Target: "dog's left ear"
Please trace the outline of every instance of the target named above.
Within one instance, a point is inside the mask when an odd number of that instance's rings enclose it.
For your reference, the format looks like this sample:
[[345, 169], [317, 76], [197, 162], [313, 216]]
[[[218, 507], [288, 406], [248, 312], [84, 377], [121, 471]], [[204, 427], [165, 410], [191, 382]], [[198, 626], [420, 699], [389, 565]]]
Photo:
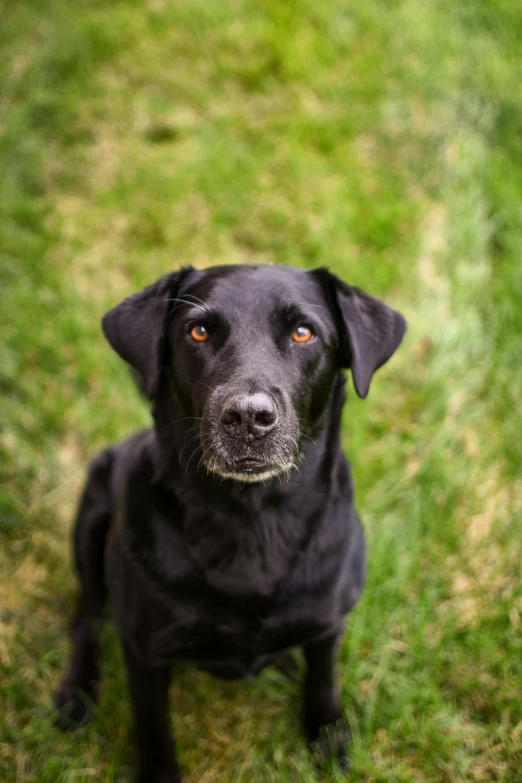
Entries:
[[181, 283], [193, 269], [189, 267], [166, 275], [147, 287], [124, 300], [105, 314], [102, 320], [102, 327], [106, 338], [112, 347], [123, 359], [129, 363], [140, 381], [140, 385], [149, 398], [153, 397], [157, 389], [164, 357], [166, 333], [169, 318], [178, 295]]
[[382, 301], [367, 294], [359, 289], [348, 285], [325, 269], [320, 269], [315, 271], [326, 289], [337, 325], [340, 341], [340, 358], [341, 366], [350, 368], [356, 392], [363, 399], [367, 397], [372, 376], [393, 354], [399, 346], [408, 327], [403, 316]]

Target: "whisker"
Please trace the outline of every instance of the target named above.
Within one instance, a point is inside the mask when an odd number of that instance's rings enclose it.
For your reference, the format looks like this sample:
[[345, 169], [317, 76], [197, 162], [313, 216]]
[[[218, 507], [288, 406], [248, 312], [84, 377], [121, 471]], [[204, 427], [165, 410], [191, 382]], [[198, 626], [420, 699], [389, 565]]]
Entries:
[[300, 436], [309, 440], [313, 443], [315, 443], [315, 441], [309, 436], [304, 432], [306, 425], [301, 419], [298, 419], [299, 426], [300, 430]]
[[199, 468], [204, 457], [212, 448], [212, 443], [202, 454], [199, 461], [196, 469], [196, 473], [198, 473], [199, 469]]
[[190, 461], [194, 455], [200, 448], [202, 448], [201, 444], [196, 447], [196, 448], [192, 453], [186, 466], [185, 476], [187, 477], [188, 475], [188, 468]]
[[177, 298], [168, 298], [163, 301], [172, 302], [177, 302], [185, 305], [190, 306], [197, 308], [207, 314], [210, 312], [208, 307], [204, 307], [196, 303]]
[[187, 298], [189, 297], [201, 303], [206, 309], [206, 310], [210, 312], [210, 309], [206, 303], [198, 297], [192, 294], [187, 293], [183, 296]]
[[210, 432], [205, 432], [201, 433], [197, 433], [197, 434], [193, 436], [183, 444], [181, 451], [178, 458], [178, 462], [180, 465], [181, 461], [181, 458], [184, 451], [190, 443], [194, 442], [197, 438], [201, 438], [203, 440], [204, 436], [206, 440], [206, 437], [210, 436]]
[[294, 443], [296, 450], [297, 453], [299, 453], [299, 448], [298, 444], [294, 438], [288, 435], [287, 434], [287, 439], [288, 439]]
[[203, 385], [212, 391], [215, 391], [216, 389], [201, 381], [197, 379], [195, 379], [197, 383], [199, 383]]
[[181, 465], [181, 461], [183, 453], [189, 444], [192, 443], [199, 438], [199, 433], [188, 440], [183, 446], [178, 457], [178, 464]]
[[204, 419], [201, 417], [193, 417], [189, 416], [187, 417], [179, 418], [173, 421], [166, 425], [164, 429], [166, 429], [181, 421], [192, 420], [201, 421]]
[[[195, 432], [195, 430], [198, 430], [198, 426], [196, 425], [190, 429], [186, 434], [184, 438], [183, 437], [182, 446], [183, 448], [190, 442], [201, 435], [200, 431]], [[190, 438], [188, 436], [192, 434], [190, 433], [194, 433]]]
[[205, 441], [205, 443], [200, 443], [192, 453], [187, 463], [185, 475], [187, 476], [188, 474], [188, 469], [190, 462], [199, 449], [203, 448], [204, 444], [208, 441]]

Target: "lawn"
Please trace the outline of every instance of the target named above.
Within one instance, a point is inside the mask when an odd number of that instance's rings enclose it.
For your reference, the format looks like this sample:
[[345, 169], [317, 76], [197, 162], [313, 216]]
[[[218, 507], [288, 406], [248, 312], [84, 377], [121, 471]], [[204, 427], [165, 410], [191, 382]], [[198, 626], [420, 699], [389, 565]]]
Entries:
[[[5, 783], [80, 783], [130, 780], [133, 762], [129, 703], [114, 631], [106, 628], [104, 693], [90, 728], [63, 736], [53, 726], [51, 703], [68, 655], [67, 627], [76, 592], [68, 536], [86, 466], [98, 449], [151, 418], [122, 363], [105, 342], [98, 323], [106, 308], [180, 263], [277, 262], [312, 267], [326, 264], [348, 281], [384, 298], [407, 315], [410, 331], [398, 354], [376, 377], [366, 402], [350, 394], [344, 417], [345, 447], [353, 462], [358, 503], [370, 544], [369, 582], [343, 642], [340, 671], [346, 712], [353, 734], [351, 780], [377, 783], [522, 781], [522, 70], [522, 5], [514, 0], [222, 0], [77, 0], [4, 0], [0, 30], [0, 272], [1, 278], [0, 409], [0, 779]], [[181, 764], [188, 783], [313, 782], [320, 779], [298, 730], [299, 689], [268, 669], [254, 684], [220, 682], [187, 666], [177, 669], [171, 696]], [[329, 783], [342, 779], [333, 768], [321, 777]]]

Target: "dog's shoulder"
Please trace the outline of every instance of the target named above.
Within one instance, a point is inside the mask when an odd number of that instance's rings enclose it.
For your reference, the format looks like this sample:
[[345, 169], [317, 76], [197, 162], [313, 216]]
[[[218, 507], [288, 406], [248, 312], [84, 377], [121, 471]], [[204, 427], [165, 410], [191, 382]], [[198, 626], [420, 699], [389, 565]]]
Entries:
[[150, 565], [155, 563], [156, 559], [163, 560], [169, 555], [174, 556], [182, 551], [184, 507], [175, 494], [165, 487], [158, 473], [158, 453], [153, 431], [145, 430], [136, 433], [116, 447], [115, 463], [112, 492], [116, 522], [119, 533], [120, 544], [129, 554], [139, 558]]

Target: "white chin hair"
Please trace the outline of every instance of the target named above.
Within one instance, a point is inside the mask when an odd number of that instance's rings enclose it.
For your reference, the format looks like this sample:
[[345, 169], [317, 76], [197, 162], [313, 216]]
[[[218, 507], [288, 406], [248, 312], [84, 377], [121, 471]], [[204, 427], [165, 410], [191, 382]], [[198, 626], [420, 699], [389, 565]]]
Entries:
[[223, 478], [230, 479], [246, 483], [255, 483], [264, 481], [273, 477], [280, 476], [283, 472], [288, 475], [293, 465], [289, 465], [276, 469], [270, 469], [259, 473], [255, 473], [246, 471], [242, 472], [236, 472], [222, 471], [218, 469], [213, 471], [217, 475]]

